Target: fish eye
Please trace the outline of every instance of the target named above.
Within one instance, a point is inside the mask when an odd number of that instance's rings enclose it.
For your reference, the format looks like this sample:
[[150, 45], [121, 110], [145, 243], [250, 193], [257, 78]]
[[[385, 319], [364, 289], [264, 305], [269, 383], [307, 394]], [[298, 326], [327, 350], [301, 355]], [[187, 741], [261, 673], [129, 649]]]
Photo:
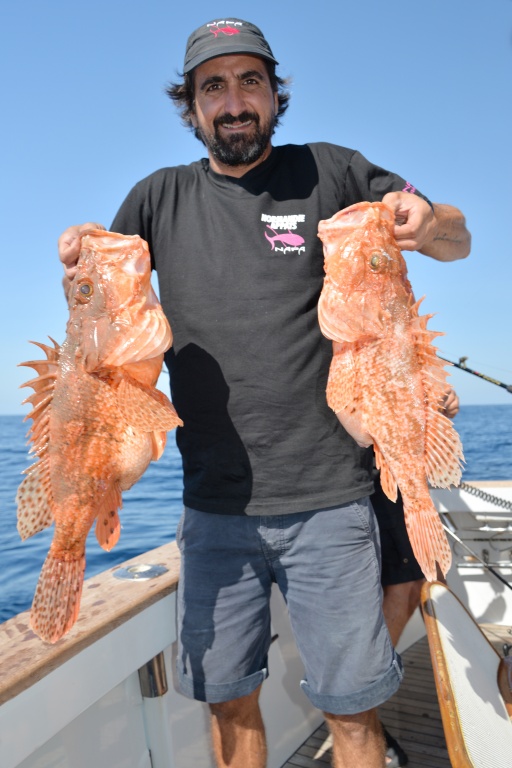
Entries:
[[79, 284], [78, 289], [78, 293], [77, 297], [80, 301], [85, 302], [89, 300], [92, 296], [94, 291], [92, 283], [88, 281], [84, 281]]
[[370, 261], [370, 265], [371, 269], [376, 270], [378, 269], [381, 264], [381, 259], [380, 254], [376, 253], [374, 253], [371, 257]]

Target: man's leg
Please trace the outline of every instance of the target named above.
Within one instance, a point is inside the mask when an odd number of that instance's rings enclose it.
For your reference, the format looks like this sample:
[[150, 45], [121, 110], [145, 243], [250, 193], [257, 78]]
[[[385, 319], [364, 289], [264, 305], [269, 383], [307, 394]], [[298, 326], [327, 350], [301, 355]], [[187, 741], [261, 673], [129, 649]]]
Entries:
[[216, 763], [219, 768], [265, 768], [267, 753], [264, 728], [258, 701], [261, 686], [252, 693], [229, 702], [210, 704], [213, 746]]
[[375, 709], [354, 715], [335, 715], [324, 713], [329, 727], [333, 736], [333, 768], [384, 768], [386, 748], [381, 726]]
[[209, 703], [213, 746], [218, 768], [264, 768], [266, 761], [265, 735], [258, 700], [261, 684], [267, 676], [267, 657], [271, 639], [270, 608], [271, 574], [262, 551], [257, 518], [203, 513], [187, 508], [177, 531], [177, 542], [182, 555], [178, 599], [178, 629], [179, 644], [177, 667], [180, 689], [186, 696]]
[[[402, 583], [392, 584], [383, 587], [383, 612], [393, 646], [396, 647], [406, 625], [416, 609], [420, 605], [421, 591], [425, 579], [422, 578]], [[386, 765], [390, 764], [392, 759], [398, 758], [399, 766], [405, 766], [408, 762], [408, 757], [396, 739], [385, 729], [384, 732], [387, 750]]]
[[[383, 612], [393, 646], [397, 645], [405, 626], [420, 603], [421, 589], [424, 579], [421, 569], [414, 556], [405, 525], [403, 503], [400, 493], [394, 504], [386, 497], [377, 480], [375, 493], [371, 498], [380, 529], [382, 565], [381, 579], [383, 588]], [[387, 765], [393, 761], [404, 767], [408, 762], [407, 756], [400, 745], [389, 732], [384, 730], [387, 747]]]
[[420, 605], [421, 591], [424, 579], [417, 579], [417, 580], [394, 584], [389, 584], [383, 587], [383, 611], [390, 636], [394, 647], [396, 647], [403, 631], [406, 625], [416, 609]]
[[305, 679], [300, 684], [313, 705], [323, 712], [333, 735], [334, 767], [339, 768], [383, 768], [385, 764], [383, 735], [374, 708], [395, 693], [401, 682], [401, 664], [393, 649], [382, 612], [382, 593], [380, 582], [379, 539], [373, 512], [366, 498], [348, 504], [307, 514], [295, 523], [292, 515], [284, 533], [279, 560], [274, 565], [277, 581], [287, 601], [293, 632], [305, 666]]

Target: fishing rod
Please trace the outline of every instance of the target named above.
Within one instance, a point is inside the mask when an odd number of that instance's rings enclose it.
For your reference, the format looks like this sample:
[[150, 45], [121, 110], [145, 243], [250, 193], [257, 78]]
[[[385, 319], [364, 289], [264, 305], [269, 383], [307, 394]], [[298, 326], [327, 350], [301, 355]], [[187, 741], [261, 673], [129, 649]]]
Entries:
[[458, 363], [451, 361], [439, 356], [441, 359], [462, 370], [472, 374], [505, 389], [512, 394], [512, 385], [508, 385], [502, 382], [485, 375], [470, 368], [466, 366], [466, 361], [469, 357], [460, 357]]
[[492, 566], [487, 563], [481, 558], [454, 533], [449, 527], [442, 523], [444, 530], [456, 541], [461, 545], [480, 563], [499, 580], [510, 589], [512, 590], [512, 585], [497, 572]]

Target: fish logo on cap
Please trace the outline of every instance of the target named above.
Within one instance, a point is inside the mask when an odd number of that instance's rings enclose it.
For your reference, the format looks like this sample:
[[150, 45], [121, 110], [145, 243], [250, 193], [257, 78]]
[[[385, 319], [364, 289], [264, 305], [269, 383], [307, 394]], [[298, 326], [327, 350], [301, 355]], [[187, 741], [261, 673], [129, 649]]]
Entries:
[[278, 63], [260, 29], [252, 23], [233, 18], [212, 21], [203, 25], [191, 34], [187, 42], [183, 72], [187, 74], [196, 67], [212, 58], [233, 54], [241, 54], [258, 56], [276, 65]]
[[[230, 36], [239, 34], [240, 30], [230, 24], [234, 22], [227, 22], [221, 21], [214, 23], [216, 28], [212, 28], [214, 25], [212, 24], [208, 24], [209, 31], [217, 38], [220, 33]], [[226, 24], [226, 26], [217, 26], [220, 24]]]

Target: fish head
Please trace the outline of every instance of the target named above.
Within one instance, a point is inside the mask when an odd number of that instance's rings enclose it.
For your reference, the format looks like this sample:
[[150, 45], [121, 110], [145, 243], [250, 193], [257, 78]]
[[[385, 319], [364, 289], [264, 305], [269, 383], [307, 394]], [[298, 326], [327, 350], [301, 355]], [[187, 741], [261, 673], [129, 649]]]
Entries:
[[336, 213], [331, 219], [319, 222], [318, 234], [324, 247], [324, 264], [326, 276], [319, 304], [319, 316], [320, 324], [325, 335], [340, 342], [351, 342], [373, 337], [380, 338], [385, 334], [390, 322], [398, 321], [400, 313], [407, 313], [411, 302], [412, 291], [407, 276], [406, 264], [394, 237], [394, 213], [389, 207], [381, 203], [361, 202]]
[[80, 255], [69, 298], [70, 317], [68, 324], [68, 335], [88, 372], [136, 363], [160, 356], [173, 344], [170, 327], [151, 284], [151, 263], [147, 243], [138, 236], [127, 236], [95, 229], [82, 237]]

